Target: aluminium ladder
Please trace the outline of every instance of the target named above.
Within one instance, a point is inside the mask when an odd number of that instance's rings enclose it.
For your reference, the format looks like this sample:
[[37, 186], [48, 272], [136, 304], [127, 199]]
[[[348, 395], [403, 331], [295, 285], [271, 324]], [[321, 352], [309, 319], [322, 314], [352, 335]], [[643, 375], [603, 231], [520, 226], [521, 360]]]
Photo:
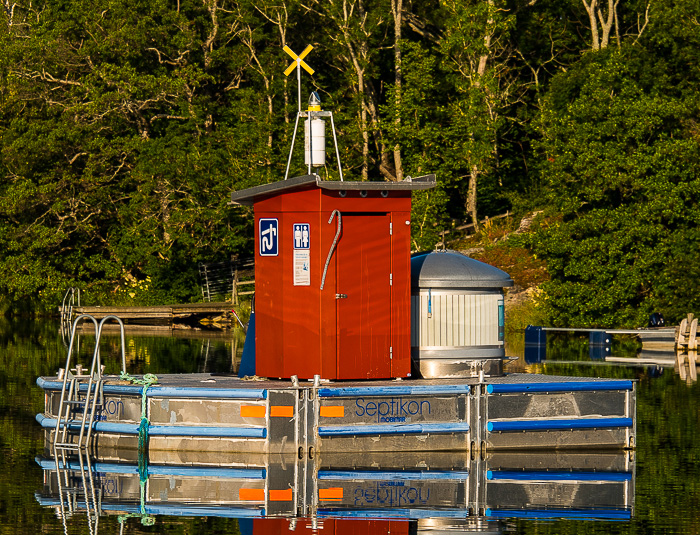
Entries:
[[[126, 373], [125, 346], [125, 334], [123, 321], [115, 316], [107, 316], [98, 323], [94, 317], [83, 313], [75, 319], [73, 323], [65, 367], [55, 429], [54, 444], [54, 449], [85, 451], [90, 443], [96, 412], [102, 409], [103, 399], [103, 368], [100, 357], [100, 341], [103, 324], [109, 320], [114, 320], [120, 325], [122, 373]], [[95, 347], [89, 373], [85, 375], [81, 366], [77, 365], [71, 370], [71, 359], [75, 341], [78, 323], [84, 319], [92, 321], [95, 327]]]
[[68, 533], [66, 520], [75, 515], [84, 504], [90, 535], [96, 535], [98, 531], [99, 518], [102, 507], [102, 488], [96, 485], [94, 470], [89, 456], [81, 451], [77, 450], [77, 468], [74, 462], [67, 459], [65, 449], [60, 450], [60, 458], [58, 449], [54, 449], [59, 506], [57, 512], [63, 523], [65, 533]]

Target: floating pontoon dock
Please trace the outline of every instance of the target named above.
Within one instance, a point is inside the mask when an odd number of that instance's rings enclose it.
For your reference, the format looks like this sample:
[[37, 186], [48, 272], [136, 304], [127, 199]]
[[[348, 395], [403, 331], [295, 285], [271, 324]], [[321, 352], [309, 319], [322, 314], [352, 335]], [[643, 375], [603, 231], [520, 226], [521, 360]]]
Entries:
[[[506, 453], [473, 458], [463, 453], [430, 453], [320, 455], [312, 460], [289, 456], [241, 455], [234, 466], [209, 467], [180, 463], [147, 466], [146, 472], [134, 462], [92, 462], [88, 459], [40, 457], [36, 460], [44, 471], [44, 487], [36, 498], [42, 506], [56, 507], [59, 518], [85, 509], [86, 504], [97, 509], [92, 515], [121, 512], [143, 517], [147, 515], [212, 516], [245, 518], [284, 517], [286, 524], [306, 517], [331, 522], [337, 518], [355, 519], [354, 528], [342, 532], [357, 533], [358, 520], [451, 519], [474, 523], [478, 519], [521, 518], [594, 518], [627, 521], [633, 514], [635, 469], [632, 457], [629, 453], [598, 451], [593, 454]], [[384, 530], [367, 530], [362, 533], [389, 533]], [[390, 533], [409, 533], [401, 528]], [[271, 533], [264, 529], [256, 533]]]
[[[527, 447], [542, 449], [581, 448], [634, 448], [635, 432], [635, 390], [633, 381], [516, 374], [481, 379], [344, 382], [247, 381], [234, 377], [205, 374], [159, 375], [157, 384], [147, 387], [128, 383], [113, 376], [104, 376], [96, 398], [97, 407], [89, 450], [99, 460], [104, 448], [138, 449], [142, 423], [146, 418], [149, 462], [156, 462], [173, 452], [208, 452], [233, 459], [239, 453], [297, 453], [304, 456], [315, 452], [402, 451], [492, 451]], [[37, 381], [46, 394], [46, 411], [36, 417], [51, 441], [58, 428], [68, 427], [68, 440], [76, 444], [83, 410], [57, 424], [63, 382], [61, 377], [42, 377]], [[77, 384], [78, 396], [87, 393], [87, 383]]]

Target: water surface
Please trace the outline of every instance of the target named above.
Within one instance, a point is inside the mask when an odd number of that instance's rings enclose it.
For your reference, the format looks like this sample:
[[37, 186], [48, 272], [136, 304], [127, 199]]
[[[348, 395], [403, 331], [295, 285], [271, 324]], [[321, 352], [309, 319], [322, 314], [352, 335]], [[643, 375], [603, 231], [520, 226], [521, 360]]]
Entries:
[[[555, 517], [486, 519], [477, 511], [461, 518], [386, 519], [379, 515], [371, 520], [328, 518], [321, 520], [277, 518], [269, 519], [237, 519], [207, 511], [199, 516], [182, 516], [187, 510], [150, 515], [153, 525], [144, 525], [138, 511], [138, 500], [131, 504], [131, 517], [117, 511], [104, 511], [97, 524], [88, 521], [87, 515], [79, 511], [63, 520], [57, 516], [55, 507], [40, 505], [45, 475], [36, 459], [44, 452], [44, 436], [34, 416], [43, 410], [43, 392], [35, 384], [36, 376], [53, 374], [64, 365], [66, 346], [56, 322], [0, 321], [0, 533], [32, 534], [41, 533], [239, 533], [289, 533], [290, 529], [304, 533], [414, 533], [431, 531], [533, 533], [700, 533], [700, 386], [688, 378], [682, 379], [673, 367], [612, 364], [590, 358], [587, 341], [572, 337], [550, 337], [546, 361], [529, 365], [522, 356], [512, 367], [513, 371], [526, 371], [557, 375], [593, 376], [637, 379], [637, 448], [633, 455], [633, 490], [631, 519], [607, 520]], [[241, 337], [162, 332], [153, 335], [138, 333], [127, 336], [126, 351], [128, 369], [132, 373], [233, 372], [242, 342]], [[119, 337], [109, 336], [102, 346], [103, 361], [113, 373], [118, 366]], [[639, 349], [633, 341], [614, 343], [613, 356], [635, 358]], [[94, 343], [90, 334], [80, 337], [80, 356], [87, 365]], [[509, 354], [522, 353], [516, 340], [511, 342]], [[465, 465], [473, 469], [472, 461], [465, 458]]]

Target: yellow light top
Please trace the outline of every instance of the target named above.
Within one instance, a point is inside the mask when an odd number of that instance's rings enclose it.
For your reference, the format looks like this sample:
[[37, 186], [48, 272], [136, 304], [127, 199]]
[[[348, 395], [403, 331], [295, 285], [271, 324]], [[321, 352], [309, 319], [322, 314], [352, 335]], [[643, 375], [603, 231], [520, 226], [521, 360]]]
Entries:
[[316, 91], [311, 93], [309, 100], [309, 105], [307, 111], [321, 111], [321, 102], [320, 97]]

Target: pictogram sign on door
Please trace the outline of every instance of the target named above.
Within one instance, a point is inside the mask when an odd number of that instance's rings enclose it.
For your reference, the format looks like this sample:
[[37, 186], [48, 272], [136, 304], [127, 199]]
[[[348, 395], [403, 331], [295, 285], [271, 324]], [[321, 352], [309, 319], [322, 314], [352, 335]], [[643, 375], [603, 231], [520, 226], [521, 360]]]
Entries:
[[390, 214], [379, 213], [375, 214], [342, 212], [342, 236], [338, 243], [336, 288], [337, 306], [337, 360], [338, 378], [389, 377], [391, 373], [391, 253]]
[[293, 237], [293, 286], [310, 286], [311, 282], [310, 267], [310, 249], [311, 245], [310, 238], [310, 223], [293, 223]]
[[259, 221], [259, 252], [260, 256], [278, 256], [278, 218], [261, 218]]

